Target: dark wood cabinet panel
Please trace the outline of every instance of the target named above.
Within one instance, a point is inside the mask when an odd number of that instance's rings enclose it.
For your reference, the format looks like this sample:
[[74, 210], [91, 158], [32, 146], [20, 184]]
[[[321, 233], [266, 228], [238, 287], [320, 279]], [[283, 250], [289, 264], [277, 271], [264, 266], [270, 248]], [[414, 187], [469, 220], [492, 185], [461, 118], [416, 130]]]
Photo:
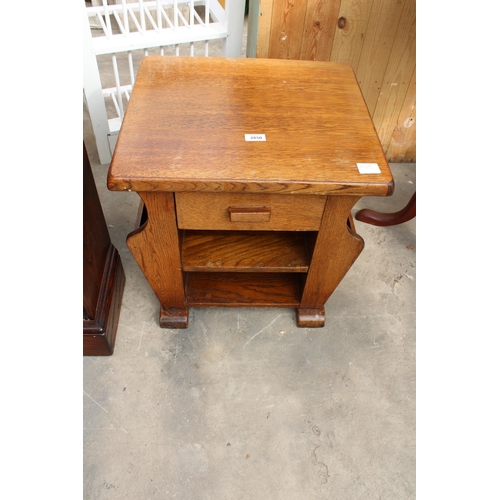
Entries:
[[85, 145], [83, 143], [83, 354], [88, 356], [109, 355], [113, 353], [119, 315], [125, 280], [124, 272], [119, 254], [111, 242], [95, 183]]

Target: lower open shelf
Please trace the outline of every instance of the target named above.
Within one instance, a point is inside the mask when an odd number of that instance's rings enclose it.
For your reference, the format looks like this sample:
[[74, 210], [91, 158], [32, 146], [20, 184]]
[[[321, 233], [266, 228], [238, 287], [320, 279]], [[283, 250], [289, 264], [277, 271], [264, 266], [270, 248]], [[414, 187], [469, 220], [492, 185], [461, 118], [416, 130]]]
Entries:
[[296, 308], [300, 305], [301, 291], [301, 275], [296, 273], [211, 273], [191, 272], [185, 274], [187, 307], [285, 307]]

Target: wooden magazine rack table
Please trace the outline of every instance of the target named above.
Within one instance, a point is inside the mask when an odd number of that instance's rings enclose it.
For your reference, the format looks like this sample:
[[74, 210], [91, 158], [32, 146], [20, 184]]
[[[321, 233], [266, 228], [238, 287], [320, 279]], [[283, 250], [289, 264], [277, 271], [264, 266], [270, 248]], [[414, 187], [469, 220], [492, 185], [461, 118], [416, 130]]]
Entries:
[[187, 328], [189, 307], [296, 307], [299, 327], [322, 327], [325, 322], [324, 305], [365, 245], [355, 230], [350, 210], [362, 196], [390, 196], [395, 184], [352, 69], [344, 64], [308, 61], [150, 56], [143, 59], [120, 132], [108, 176], [109, 190], [138, 192], [145, 207], [137, 227], [127, 238], [127, 244], [161, 304], [160, 327]]

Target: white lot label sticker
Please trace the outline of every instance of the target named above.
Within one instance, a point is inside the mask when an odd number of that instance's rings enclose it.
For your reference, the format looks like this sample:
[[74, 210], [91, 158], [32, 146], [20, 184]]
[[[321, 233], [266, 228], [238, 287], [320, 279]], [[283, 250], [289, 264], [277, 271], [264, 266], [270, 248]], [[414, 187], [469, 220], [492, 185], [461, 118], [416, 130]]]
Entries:
[[360, 174], [380, 174], [381, 172], [379, 167], [377, 163], [357, 163], [357, 166]]
[[261, 142], [265, 142], [266, 140], [266, 135], [264, 134], [245, 134], [245, 141], [250, 142], [256, 142], [254, 141]]

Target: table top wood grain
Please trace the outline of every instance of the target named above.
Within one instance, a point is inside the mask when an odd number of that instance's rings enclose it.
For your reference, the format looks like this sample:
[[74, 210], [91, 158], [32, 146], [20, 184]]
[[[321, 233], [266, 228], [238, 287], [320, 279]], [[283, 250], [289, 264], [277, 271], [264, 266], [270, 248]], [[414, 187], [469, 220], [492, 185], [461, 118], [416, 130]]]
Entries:
[[[143, 58], [119, 135], [108, 175], [108, 188], [112, 190], [155, 191], [222, 191], [264, 193], [383, 196], [392, 194], [394, 187], [392, 175], [352, 69], [349, 65], [328, 62], [240, 58], [242, 59], [153, 56]], [[377, 163], [381, 174], [360, 174], [356, 163]], [[265, 134], [267, 141], [245, 141], [245, 134]]]

